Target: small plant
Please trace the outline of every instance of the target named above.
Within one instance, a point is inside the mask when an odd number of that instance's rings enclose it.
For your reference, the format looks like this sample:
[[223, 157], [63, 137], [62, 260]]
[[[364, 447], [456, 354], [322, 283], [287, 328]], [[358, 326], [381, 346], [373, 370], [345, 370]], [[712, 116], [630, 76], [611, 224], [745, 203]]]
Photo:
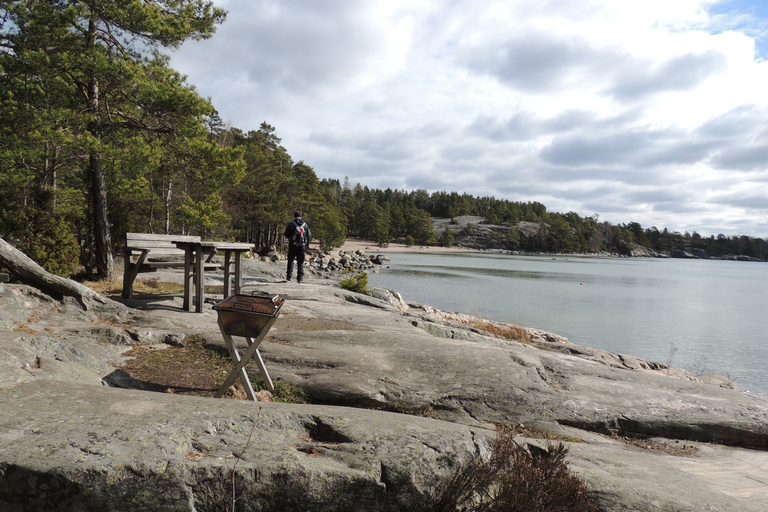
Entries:
[[670, 345], [666, 360], [665, 361], [666, 371], [667, 369], [667, 375], [670, 375], [674, 357], [678, 350], [677, 346], [671, 343]]
[[685, 369], [698, 378], [702, 377], [708, 374], [713, 373], [708, 363], [708, 358], [703, 355], [697, 356], [693, 362], [685, 366]]
[[414, 237], [411, 235], [407, 235], [405, 238], [405, 243], [406, 247], [411, 247], [416, 244], [415, 243]]
[[[277, 381], [273, 383], [275, 390], [271, 401], [285, 403], [309, 403], [306, 394], [303, 389], [286, 382]], [[253, 385], [258, 389], [266, 389], [266, 383], [260, 374], [255, 375], [251, 374], [250, 379]]]
[[516, 433], [514, 429], [499, 427], [497, 435], [491, 443], [489, 456], [477, 459], [459, 472], [445, 488], [433, 505], [432, 510], [462, 510], [468, 512], [500, 512], [504, 511], [531, 512], [549, 511], [572, 512], [598, 512], [597, 504], [589, 497], [587, 485], [569, 470], [565, 460], [568, 450], [561, 442], [548, 442], [546, 449], [519, 443], [514, 440]]
[[341, 280], [339, 283], [342, 287], [346, 289], [354, 292], [367, 294], [370, 290], [368, 288], [368, 274], [365, 272], [360, 272], [346, 279]]
[[[231, 469], [231, 498], [232, 508], [227, 508], [227, 512], [235, 512], [237, 502], [245, 496], [248, 491], [238, 496], [236, 490], [236, 483], [237, 467], [241, 459], [242, 460], [245, 453], [252, 441], [254, 432], [260, 420], [262, 410], [262, 406], [260, 406], [257, 416], [253, 423], [246, 442], [243, 448], [239, 454], [235, 455], [236, 459], [237, 459]], [[229, 468], [229, 463], [224, 461], [228, 468]]]

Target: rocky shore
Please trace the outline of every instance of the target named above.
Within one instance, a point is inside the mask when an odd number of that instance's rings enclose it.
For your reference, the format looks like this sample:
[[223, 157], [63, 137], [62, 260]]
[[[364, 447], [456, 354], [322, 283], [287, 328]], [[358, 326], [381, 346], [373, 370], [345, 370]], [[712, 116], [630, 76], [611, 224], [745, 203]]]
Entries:
[[[283, 265], [247, 260], [244, 271], [246, 288], [283, 296], [285, 304], [261, 351], [272, 378], [302, 389], [313, 404], [289, 404], [181, 396], [139, 390], [140, 384], [121, 368], [127, 351], [136, 344], [167, 351], [193, 337], [221, 346], [216, 313], [207, 302], [202, 314], [182, 312], [180, 296], [161, 295], [104, 304], [87, 311], [72, 299], [55, 300], [25, 285], [0, 284], [0, 510], [226, 510], [236, 504], [238, 510], [418, 510], [463, 464], [482, 453], [498, 422], [568, 438], [569, 465], [589, 486], [602, 511], [762, 511], [768, 509], [768, 402], [729, 388], [670, 376], [671, 371], [651, 361], [581, 347], [533, 330], [526, 342], [511, 341], [476, 327], [469, 318], [402, 301], [397, 294], [383, 289], [367, 296], [340, 289], [335, 280], [312, 276], [302, 285], [282, 281]], [[157, 279], [181, 282], [181, 272], [166, 271]], [[519, 441], [543, 446], [541, 439], [521, 437]], [[221, 277], [211, 273], [208, 284], [216, 285]]]

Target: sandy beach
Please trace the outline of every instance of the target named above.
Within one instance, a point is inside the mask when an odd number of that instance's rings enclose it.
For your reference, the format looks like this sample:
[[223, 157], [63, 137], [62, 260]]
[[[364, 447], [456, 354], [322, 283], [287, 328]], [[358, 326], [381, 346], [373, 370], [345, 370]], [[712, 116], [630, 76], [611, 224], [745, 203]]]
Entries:
[[388, 246], [380, 247], [373, 242], [357, 238], [347, 238], [343, 245], [338, 250], [342, 251], [353, 252], [361, 249], [368, 253], [385, 253], [389, 252], [394, 253], [454, 253], [481, 252], [479, 250], [460, 247], [449, 247], [413, 245], [409, 247], [401, 243], [390, 243]]

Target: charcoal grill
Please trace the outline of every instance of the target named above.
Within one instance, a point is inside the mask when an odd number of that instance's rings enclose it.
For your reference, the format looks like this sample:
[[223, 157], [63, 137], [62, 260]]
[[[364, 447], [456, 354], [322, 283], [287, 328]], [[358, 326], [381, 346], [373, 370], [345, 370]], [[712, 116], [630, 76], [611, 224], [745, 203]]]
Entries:
[[[268, 373], [258, 349], [272, 326], [278, 317], [281, 308], [284, 303], [284, 299], [264, 292], [254, 292], [250, 295], [235, 294], [212, 306], [218, 315], [218, 324], [231, 358], [235, 366], [215, 395], [220, 398], [239, 376], [249, 400], [257, 400], [250, 380], [245, 369], [246, 364], [253, 358], [269, 390], [274, 392], [274, 386]], [[248, 347], [242, 357], [233, 340], [233, 336], [245, 337]]]

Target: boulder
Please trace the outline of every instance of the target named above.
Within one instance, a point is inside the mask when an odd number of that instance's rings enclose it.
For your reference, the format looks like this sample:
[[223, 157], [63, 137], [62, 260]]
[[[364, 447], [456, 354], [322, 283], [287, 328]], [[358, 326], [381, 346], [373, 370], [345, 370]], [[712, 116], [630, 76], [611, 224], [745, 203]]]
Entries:
[[390, 257], [382, 254], [379, 254], [371, 257], [371, 261], [374, 263], [378, 265], [387, 265], [391, 262]]
[[700, 259], [707, 259], [710, 257], [707, 251], [703, 249], [699, 248], [695, 248], [690, 251], [693, 256]]

